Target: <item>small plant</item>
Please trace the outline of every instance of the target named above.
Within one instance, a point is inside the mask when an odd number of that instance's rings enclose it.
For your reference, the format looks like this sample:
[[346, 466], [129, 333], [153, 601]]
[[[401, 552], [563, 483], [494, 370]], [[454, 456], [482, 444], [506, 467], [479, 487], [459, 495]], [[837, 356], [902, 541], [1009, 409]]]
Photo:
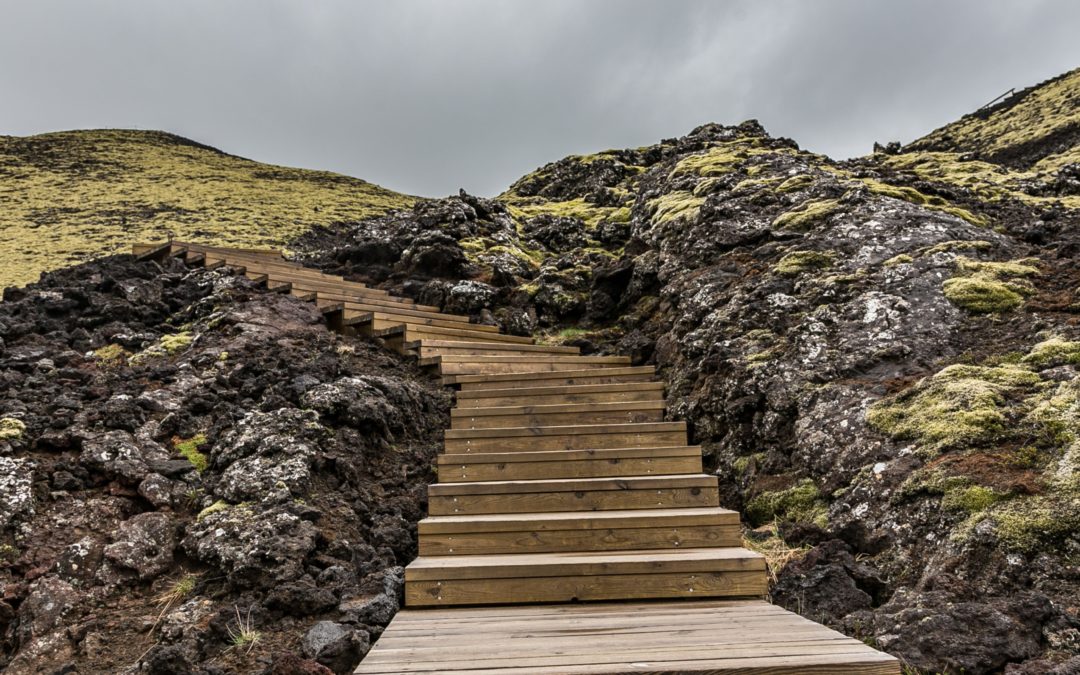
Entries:
[[193, 573], [186, 573], [173, 580], [169, 587], [155, 599], [156, 604], [162, 607], [161, 615], [168, 611], [171, 607], [189, 597], [194, 590], [199, 577]]
[[775, 522], [752, 531], [752, 536], [744, 535], [742, 542], [745, 548], [760, 554], [764, 557], [771, 582], [775, 583], [778, 579], [778, 575], [786, 565], [805, 556], [810, 551], [810, 546], [791, 547], [780, 535]]
[[175, 450], [190, 462], [197, 472], [202, 473], [208, 468], [208, 459], [206, 455], [198, 449], [200, 446], [205, 445], [207, 440], [205, 434], [198, 434], [188, 439], [174, 438], [173, 441]]
[[98, 349], [93, 352], [95, 358], [103, 365], [107, 367], [114, 367], [123, 363], [130, 355], [128, 351], [118, 344], [108, 344]]
[[228, 626], [228, 633], [230, 646], [229, 649], [243, 649], [245, 654], [249, 653], [262, 638], [261, 632], [255, 629], [253, 621], [251, 617], [251, 610], [250, 606], [246, 614], [242, 616], [238, 607], [234, 607], [236, 616], [236, 626]]
[[18, 419], [14, 418], [4, 418], [0, 420], [0, 440], [16, 440], [22, 437], [26, 429], [25, 423]]
[[230, 505], [226, 502], [222, 500], [218, 500], [211, 505], [201, 510], [196, 516], [196, 520], [199, 521], [212, 514], [228, 509]]

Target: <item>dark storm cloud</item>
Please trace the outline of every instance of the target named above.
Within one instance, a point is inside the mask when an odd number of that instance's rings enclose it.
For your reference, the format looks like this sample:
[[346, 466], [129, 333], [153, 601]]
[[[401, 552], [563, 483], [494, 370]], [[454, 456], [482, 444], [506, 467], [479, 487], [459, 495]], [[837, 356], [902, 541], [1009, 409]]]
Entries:
[[863, 0], [708, 2], [610, 0], [308, 1], [14, 0], [0, 3], [0, 134], [29, 134], [71, 128], [112, 127], [163, 128], [258, 160], [339, 171], [415, 194], [442, 195], [463, 187], [478, 194], [496, 194], [522, 173], [567, 154], [641, 145], [685, 133], [706, 120], [733, 123], [755, 116], [774, 134], [793, 137], [808, 149], [841, 157], [866, 153], [874, 140], [911, 140], [1014, 86], [1025, 86], [1080, 65], [1080, 4], [1071, 0], [923, 0], [887, 3]]

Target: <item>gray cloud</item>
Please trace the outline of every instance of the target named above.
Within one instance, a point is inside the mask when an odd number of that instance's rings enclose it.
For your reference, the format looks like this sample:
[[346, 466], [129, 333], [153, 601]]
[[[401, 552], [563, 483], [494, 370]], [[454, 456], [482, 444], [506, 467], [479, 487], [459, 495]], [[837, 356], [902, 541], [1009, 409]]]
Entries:
[[522, 173], [568, 154], [648, 144], [712, 120], [731, 124], [755, 116], [775, 135], [791, 136], [808, 149], [840, 157], [866, 153], [874, 140], [910, 140], [963, 114], [1012, 86], [1025, 86], [1080, 65], [1080, 4], [1069, 0], [910, 0], [890, 3], [867, 0], [758, 0], [723, 2], [687, 0], [544, 0], [417, 0], [288, 2], [281, 0], [34, 0], [0, 1], [4, 27], [0, 44], [0, 133], [22, 135], [70, 128], [129, 127], [166, 129], [262, 161], [339, 171], [410, 193], [435, 196], [465, 188], [478, 194], [497, 194]]

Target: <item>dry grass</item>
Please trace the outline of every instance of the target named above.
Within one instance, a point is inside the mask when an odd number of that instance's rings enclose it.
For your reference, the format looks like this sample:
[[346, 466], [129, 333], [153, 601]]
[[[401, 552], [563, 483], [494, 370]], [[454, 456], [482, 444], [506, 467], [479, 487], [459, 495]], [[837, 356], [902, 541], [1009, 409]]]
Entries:
[[797, 547], [790, 547], [779, 534], [777, 527], [775, 523], [762, 526], [753, 530], [756, 536], [749, 536], [745, 533], [742, 539], [742, 543], [745, 548], [760, 554], [765, 557], [769, 576], [770, 584], [777, 582], [779, 573], [791, 562], [801, 559], [811, 548], [807, 546]]

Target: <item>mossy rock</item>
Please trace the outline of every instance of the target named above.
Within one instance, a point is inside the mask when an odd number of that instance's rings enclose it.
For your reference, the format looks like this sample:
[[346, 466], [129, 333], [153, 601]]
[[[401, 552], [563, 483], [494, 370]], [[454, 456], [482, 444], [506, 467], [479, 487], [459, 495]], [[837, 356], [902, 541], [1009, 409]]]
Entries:
[[1035, 387], [1040, 381], [1039, 376], [1027, 369], [1015, 366], [984, 367], [953, 364], [931, 377], [925, 378], [912, 388], [892, 398], [880, 401], [871, 407], [867, 414], [867, 422], [873, 428], [899, 440], [914, 440], [923, 452], [931, 454], [946, 448], [969, 447], [990, 442], [1002, 435], [1006, 427], [1006, 397]]
[[835, 259], [835, 253], [831, 251], [822, 252], [816, 251], [792, 251], [783, 256], [773, 268], [775, 273], [786, 276], [794, 276], [807, 271], [826, 269], [832, 265]]
[[838, 199], [826, 199], [806, 202], [778, 216], [773, 222], [773, 227], [798, 231], [807, 231], [816, 223], [827, 218], [840, 210], [841, 205]]
[[763, 492], [750, 500], [746, 505], [745, 512], [748, 519], [753, 526], [757, 527], [775, 520], [780, 521], [813, 523], [824, 527], [827, 523], [827, 507], [816, 484], [810, 479], [804, 479], [797, 484], [784, 490]]

